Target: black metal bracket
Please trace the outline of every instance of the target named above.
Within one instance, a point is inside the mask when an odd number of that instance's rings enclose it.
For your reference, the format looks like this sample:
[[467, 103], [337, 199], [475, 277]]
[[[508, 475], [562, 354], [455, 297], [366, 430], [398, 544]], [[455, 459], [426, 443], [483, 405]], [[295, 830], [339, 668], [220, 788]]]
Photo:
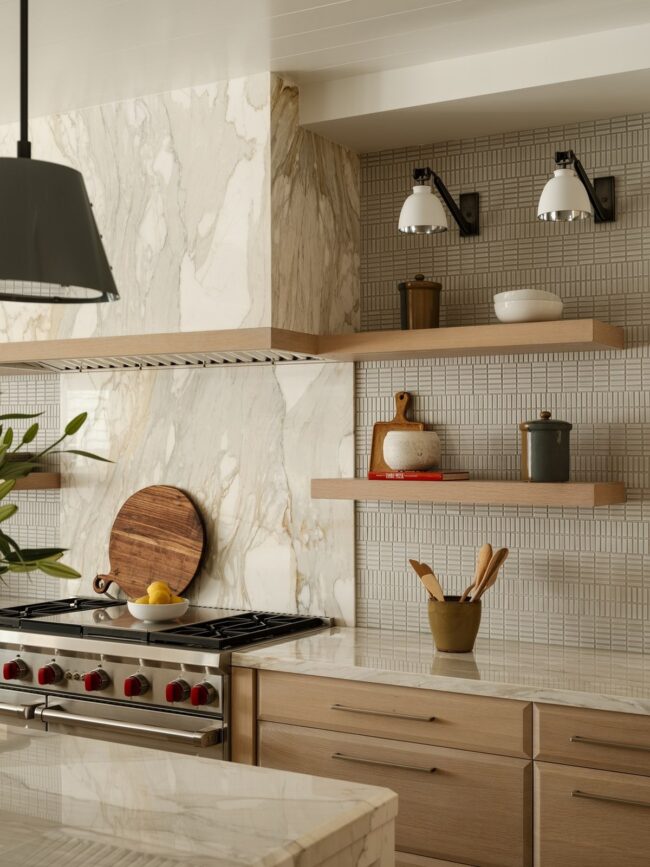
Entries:
[[17, 144], [17, 156], [21, 158], [31, 158], [31, 145], [28, 135], [28, 27], [29, 11], [28, 0], [21, 0], [20, 9], [20, 139]]
[[592, 184], [581, 162], [572, 150], [555, 152], [555, 163], [564, 167], [571, 165], [587, 192], [594, 211], [594, 219], [596, 223], [610, 222], [615, 221], [615, 180], [614, 176], [595, 178]]
[[459, 227], [462, 237], [479, 235], [479, 193], [461, 193], [459, 197], [459, 204], [457, 205], [441, 178], [430, 167], [413, 169], [413, 180], [418, 184], [432, 180], [442, 199]]

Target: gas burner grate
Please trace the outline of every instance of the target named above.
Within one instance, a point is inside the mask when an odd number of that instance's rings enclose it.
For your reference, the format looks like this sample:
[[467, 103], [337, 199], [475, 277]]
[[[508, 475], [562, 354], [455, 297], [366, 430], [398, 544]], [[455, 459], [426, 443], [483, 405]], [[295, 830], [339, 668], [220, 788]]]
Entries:
[[323, 618], [311, 616], [257, 612], [248, 612], [215, 620], [175, 627], [150, 634], [149, 643], [226, 650], [261, 641], [269, 640], [296, 632], [323, 627], [329, 625]]
[[30, 620], [34, 618], [79, 612], [110, 607], [125, 604], [117, 600], [104, 600], [81, 597], [71, 597], [66, 599], [23, 604], [8, 607], [0, 608], [0, 625], [18, 627], [23, 620]]

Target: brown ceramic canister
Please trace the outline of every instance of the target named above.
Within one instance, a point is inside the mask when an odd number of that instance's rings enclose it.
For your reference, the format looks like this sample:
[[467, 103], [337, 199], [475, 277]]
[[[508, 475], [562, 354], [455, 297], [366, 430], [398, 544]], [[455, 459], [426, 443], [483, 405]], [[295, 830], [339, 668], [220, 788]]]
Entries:
[[398, 284], [400, 295], [401, 329], [403, 330], [435, 328], [439, 327], [440, 300], [441, 284], [426, 280], [423, 274], [416, 274], [413, 280], [406, 281]]

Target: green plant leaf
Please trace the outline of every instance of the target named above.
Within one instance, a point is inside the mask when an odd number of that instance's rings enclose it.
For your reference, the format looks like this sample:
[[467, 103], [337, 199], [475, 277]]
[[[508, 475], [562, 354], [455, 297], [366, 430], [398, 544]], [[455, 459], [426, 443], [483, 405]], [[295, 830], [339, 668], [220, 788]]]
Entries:
[[11, 491], [14, 487], [17, 481], [13, 480], [8, 480], [0, 483], [0, 500], [4, 499]]
[[37, 565], [38, 569], [48, 575], [68, 579], [80, 578], [81, 574], [71, 567], [59, 562], [53, 562], [50, 560], [40, 560]]
[[5, 504], [4, 506], [0, 506], [0, 523], [8, 519], [14, 515], [18, 510], [18, 506], [14, 504]]
[[35, 562], [43, 560], [57, 559], [61, 557], [67, 549], [57, 548], [37, 548], [29, 549], [22, 549], [18, 552], [14, 551], [9, 553], [5, 556], [6, 561], [11, 563], [30, 562]]
[[71, 420], [65, 427], [64, 432], [66, 436], [71, 436], [78, 432], [85, 422], [87, 418], [87, 412], [83, 412]]
[[39, 423], [34, 423], [26, 430], [22, 438], [22, 444], [28, 444], [34, 440], [39, 430]]
[[27, 573], [33, 571], [38, 568], [37, 564], [29, 563], [24, 563], [16, 564], [12, 563], [7, 565], [7, 569], [11, 572], [16, 573]]
[[7, 448], [10, 447], [13, 441], [13, 430], [10, 426], [6, 431], [3, 438], [3, 444], [7, 446]]
[[36, 417], [42, 416], [45, 412], [39, 412], [35, 413], [14, 413], [4, 414], [0, 415], [0, 420], [19, 419], [38, 418]]
[[34, 462], [26, 462], [13, 461], [0, 464], [0, 477], [4, 480], [9, 480], [21, 478], [29, 475], [41, 467], [41, 464]]
[[50, 453], [53, 454], [73, 454], [96, 460], [103, 462], [113, 463], [113, 461], [111, 460], [86, 451], [74, 449], [64, 449], [60, 450], [55, 450]]

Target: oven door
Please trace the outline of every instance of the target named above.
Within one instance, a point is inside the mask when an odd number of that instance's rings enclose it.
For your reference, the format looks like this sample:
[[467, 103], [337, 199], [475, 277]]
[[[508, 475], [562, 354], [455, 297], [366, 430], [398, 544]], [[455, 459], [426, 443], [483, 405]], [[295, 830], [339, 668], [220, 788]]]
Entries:
[[[0, 688], [0, 723], [28, 727], [34, 726], [34, 718], [38, 708], [44, 706], [45, 697], [37, 694], [10, 689]], [[41, 723], [37, 721], [35, 727], [41, 727]]]
[[117, 705], [113, 703], [71, 699], [48, 696], [47, 705], [37, 710], [36, 715], [46, 726], [49, 731], [181, 753], [221, 759], [226, 758], [225, 730], [223, 721], [217, 718], [179, 712], [155, 710], [147, 707]]

